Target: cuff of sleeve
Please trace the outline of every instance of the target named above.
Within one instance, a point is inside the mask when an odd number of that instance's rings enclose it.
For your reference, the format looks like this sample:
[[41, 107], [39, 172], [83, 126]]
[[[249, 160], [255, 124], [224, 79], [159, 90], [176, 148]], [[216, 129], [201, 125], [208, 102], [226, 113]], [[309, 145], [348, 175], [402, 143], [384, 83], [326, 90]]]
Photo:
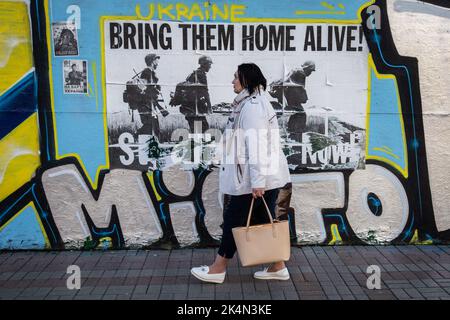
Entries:
[[251, 183], [251, 185], [252, 189], [259, 188], [265, 188], [265, 179], [261, 179], [259, 180]]

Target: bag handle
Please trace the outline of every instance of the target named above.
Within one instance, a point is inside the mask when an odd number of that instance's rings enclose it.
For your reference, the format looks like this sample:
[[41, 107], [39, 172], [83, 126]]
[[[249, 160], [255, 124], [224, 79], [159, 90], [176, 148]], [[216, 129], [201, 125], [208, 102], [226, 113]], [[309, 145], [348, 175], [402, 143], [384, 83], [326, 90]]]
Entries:
[[[250, 223], [254, 201], [255, 200], [253, 197], [252, 199], [249, 212], [246, 226], [246, 240], [249, 241], [249, 231]], [[266, 202], [264, 198], [264, 196], [261, 197], [264, 204], [272, 226], [273, 237], [276, 238], [276, 233], [274, 224], [272, 216]]]

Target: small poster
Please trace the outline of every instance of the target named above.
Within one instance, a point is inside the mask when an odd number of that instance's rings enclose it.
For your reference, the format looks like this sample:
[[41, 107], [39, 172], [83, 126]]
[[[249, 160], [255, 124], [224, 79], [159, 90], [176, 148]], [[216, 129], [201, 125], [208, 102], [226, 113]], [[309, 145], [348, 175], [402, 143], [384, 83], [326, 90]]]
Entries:
[[88, 85], [87, 80], [87, 60], [64, 60], [63, 66], [64, 82], [64, 94], [86, 94]]
[[76, 25], [73, 23], [60, 22], [52, 23], [52, 28], [54, 47], [54, 52], [55, 56], [77, 56], [79, 51], [78, 48], [78, 43]]

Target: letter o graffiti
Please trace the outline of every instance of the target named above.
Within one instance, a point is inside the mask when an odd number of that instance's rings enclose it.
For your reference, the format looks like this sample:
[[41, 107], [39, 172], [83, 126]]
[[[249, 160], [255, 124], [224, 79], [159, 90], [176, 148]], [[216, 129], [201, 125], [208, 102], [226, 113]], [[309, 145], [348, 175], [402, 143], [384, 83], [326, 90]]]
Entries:
[[[400, 235], [404, 228], [408, 219], [409, 211], [408, 199], [403, 186], [396, 176], [388, 170], [378, 165], [366, 165], [366, 170], [357, 170], [350, 176], [349, 183], [349, 194], [348, 209], [346, 215], [349, 223], [356, 236], [367, 243], [385, 243], [393, 240]], [[369, 206], [367, 200], [370, 193], [375, 194], [381, 202], [383, 207], [383, 211], [381, 215], [375, 215]]]

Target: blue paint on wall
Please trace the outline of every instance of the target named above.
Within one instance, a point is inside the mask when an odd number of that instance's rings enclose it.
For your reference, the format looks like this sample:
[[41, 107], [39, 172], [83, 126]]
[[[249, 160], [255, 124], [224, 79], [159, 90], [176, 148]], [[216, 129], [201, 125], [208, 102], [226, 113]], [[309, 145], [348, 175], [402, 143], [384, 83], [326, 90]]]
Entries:
[[5, 227], [0, 233], [0, 249], [45, 249], [46, 245], [45, 238], [41, 230], [39, 222], [35, 211], [33, 207], [28, 206]]
[[10, 89], [0, 96], [0, 139], [4, 137], [25, 120], [37, 110], [36, 99], [35, 81], [34, 72], [30, 72], [23, 78], [10, 88]]
[[[394, 79], [378, 79], [373, 69], [371, 72], [371, 110], [369, 126], [370, 130], [368, 145], [368, 149], [369, 155], [383, 157], [388, 159], [402, 168], [406, 168], [406, 157], [403, 138], [404, 134], [402, 129], [401, 120], [402, 115], [399, 111], [399, 103], [395, 81]], [[394, 155], [378, 150], [374, 150], [374, 148], [382, 148], [389, 147], [385, 149]]]

